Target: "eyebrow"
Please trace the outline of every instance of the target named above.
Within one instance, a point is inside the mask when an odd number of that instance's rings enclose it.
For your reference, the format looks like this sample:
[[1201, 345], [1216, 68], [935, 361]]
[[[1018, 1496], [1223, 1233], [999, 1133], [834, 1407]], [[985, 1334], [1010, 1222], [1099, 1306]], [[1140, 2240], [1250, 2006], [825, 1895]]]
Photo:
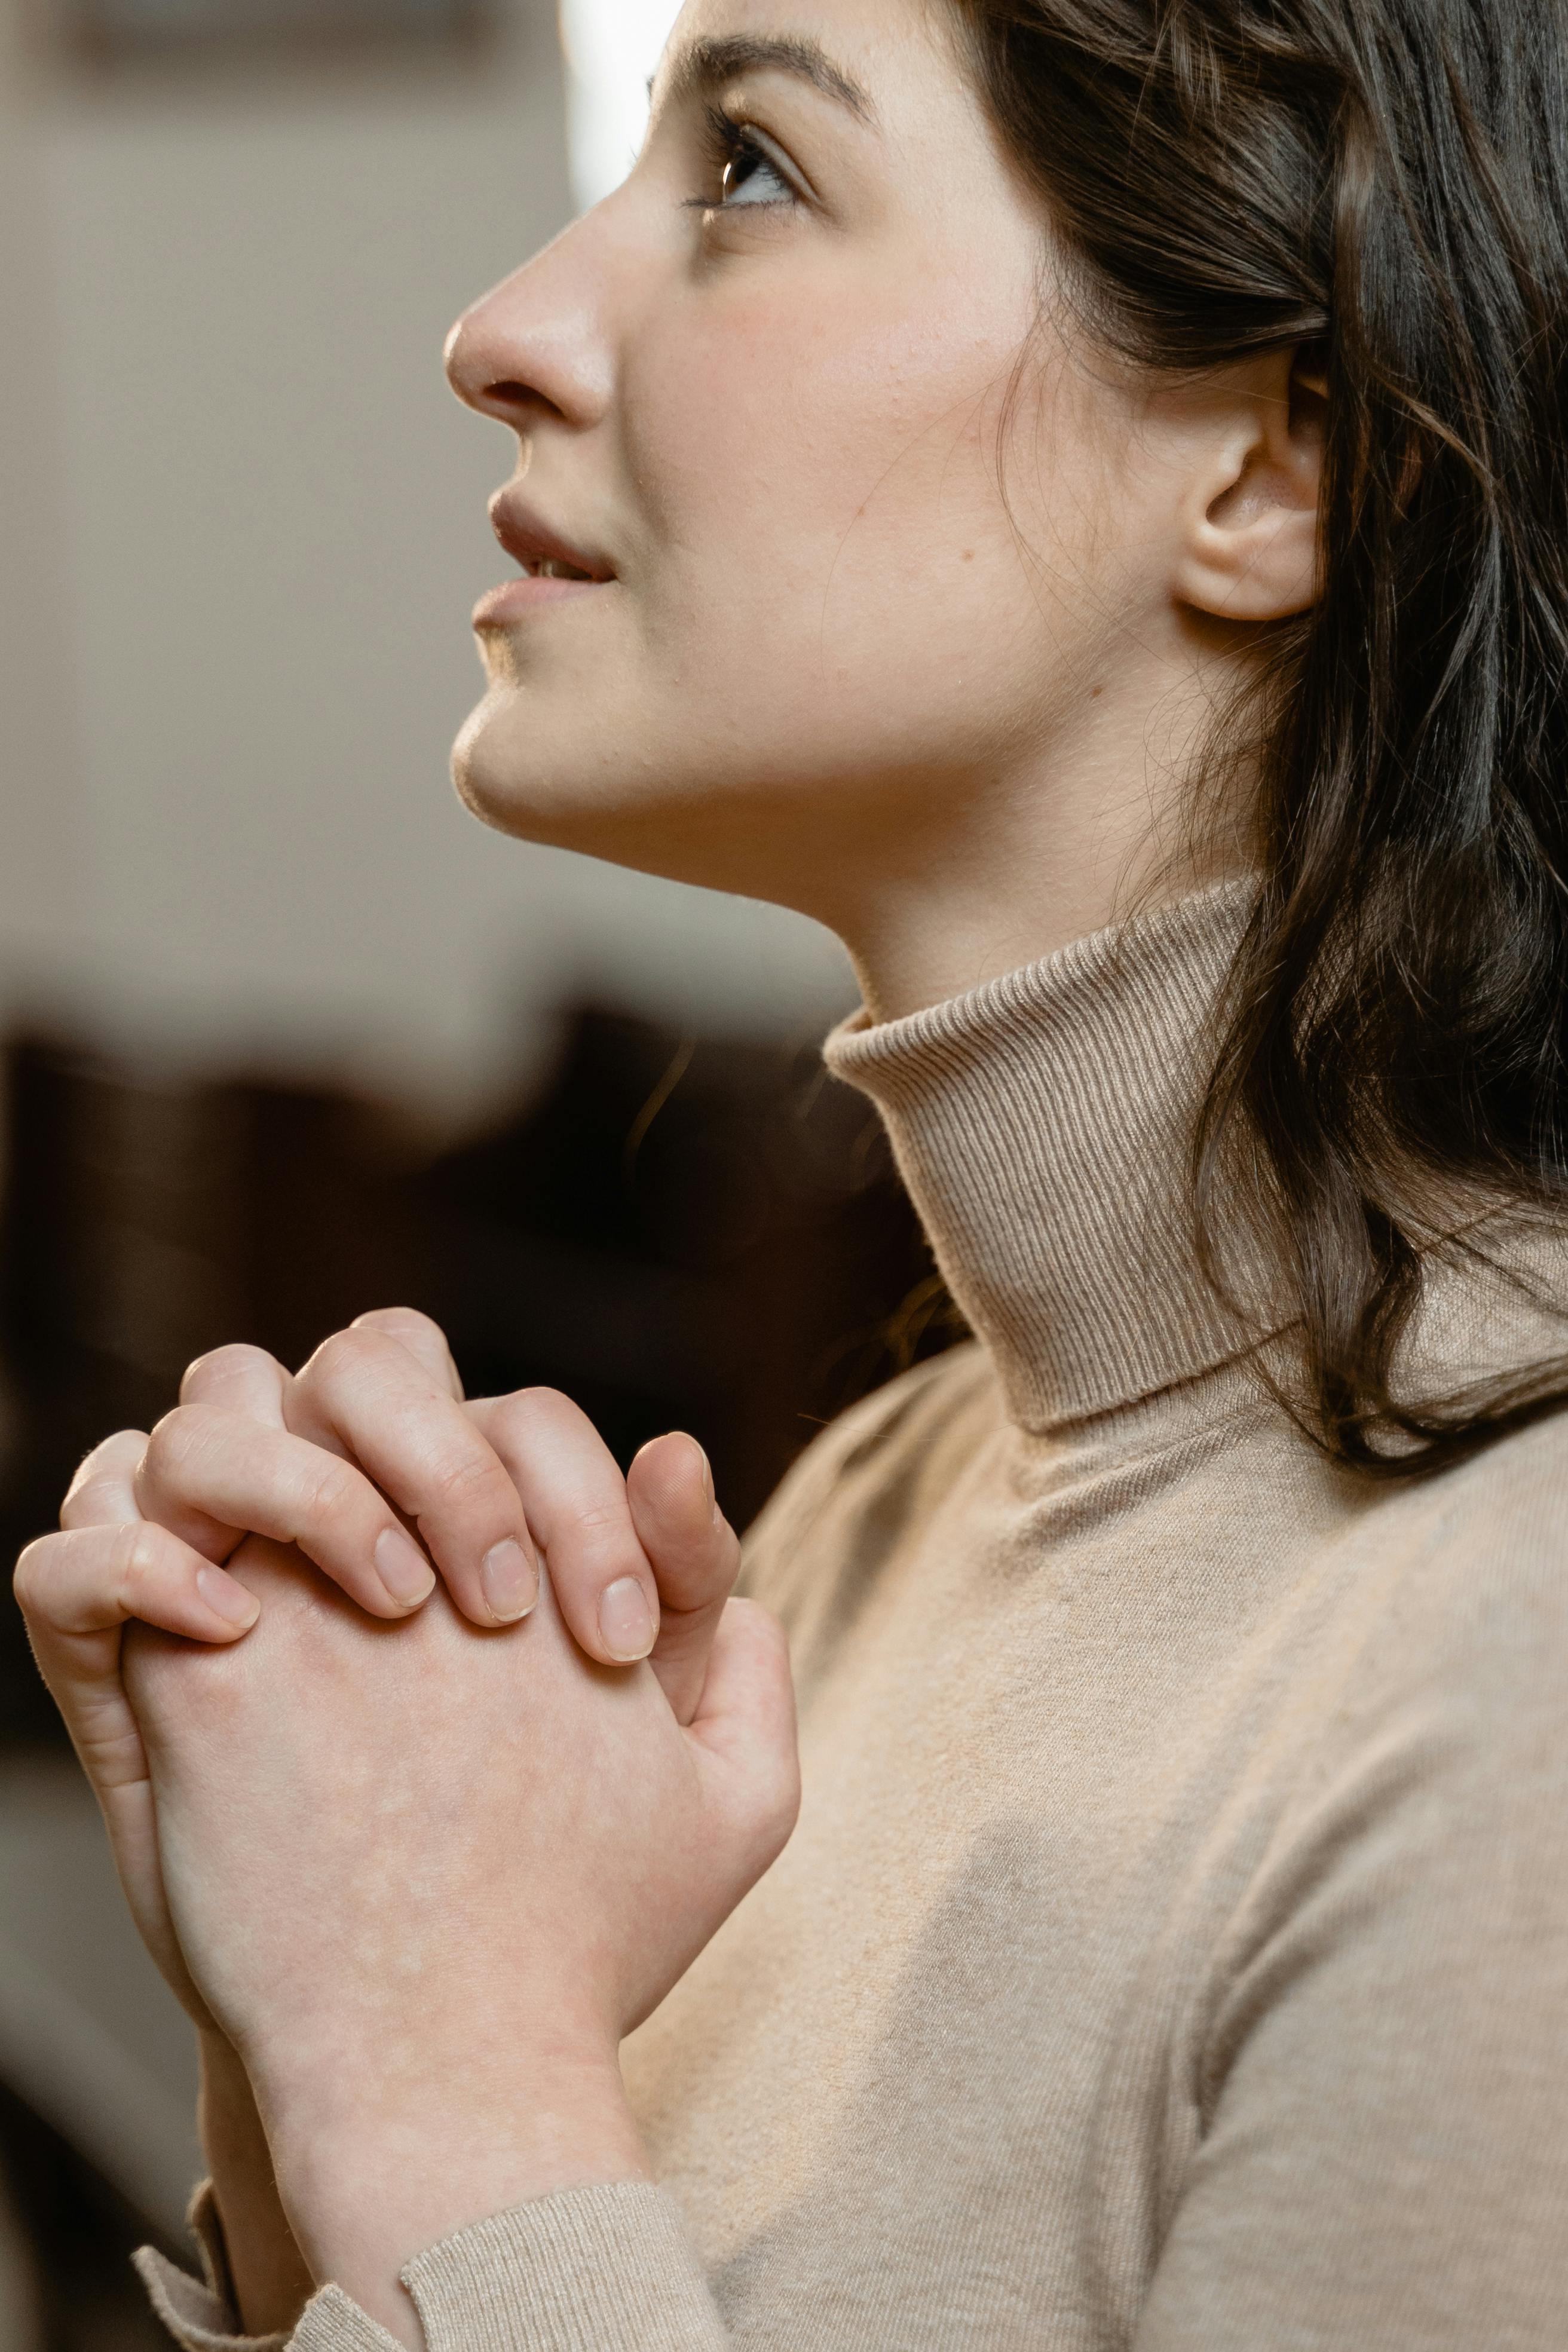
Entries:
[[668, 87], [671, 100], [684, 100], [744, 75], [768, 70], [783, 72], [805, 82], [868, 122], [874, 120], [875, 110], [868, 91], [832, 61], [815, 40], [795, 37], [736, 37], [700, 38], [687, 45], [677, 56]]

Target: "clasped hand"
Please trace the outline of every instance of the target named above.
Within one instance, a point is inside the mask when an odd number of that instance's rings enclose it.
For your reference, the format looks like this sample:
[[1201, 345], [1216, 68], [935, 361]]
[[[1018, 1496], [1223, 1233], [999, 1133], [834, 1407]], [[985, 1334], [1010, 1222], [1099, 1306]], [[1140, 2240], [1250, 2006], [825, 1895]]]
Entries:
[[[551, 1391], [465, 1404], [441, 1334], [423, 1316], [390, 1309], [331, 1339], [296, 1377], [254, 1349], [226, 1349], [190, 1369], [178, 1409], [150, 1435], [121, 1432], [87, 1459], [62, 1509], [62, 1530], [25, 1552], [16, 1580], [38, 1657], [103, 1807], [127, 1898], [152, 1952], [204, 2035], [210, 2135], [236, 2147], [235, 2184], [270, 2166], [307, 2282], [335, 2278], [408, 2342], [418, 2337], [396, 2271], [437, 2238], [523, 2199], [644, 2169], [619, 2084], [617, 2043], [658, 2002], [786, 1840], [799, 1796], [787, 1655], [775, 1621], [729, 1594], [738, 1553], [695, 1443], [675, 1435], [644, 1450], [625, 1480], [584, 1416]], [[253, 2280], [249, 2326], [279, 2326], [279, 2256], [219, 2171], [223, 2219]], [[244, 2127], [210, 2111], [248, 2078], [267, 2155], [244, 2161]]]

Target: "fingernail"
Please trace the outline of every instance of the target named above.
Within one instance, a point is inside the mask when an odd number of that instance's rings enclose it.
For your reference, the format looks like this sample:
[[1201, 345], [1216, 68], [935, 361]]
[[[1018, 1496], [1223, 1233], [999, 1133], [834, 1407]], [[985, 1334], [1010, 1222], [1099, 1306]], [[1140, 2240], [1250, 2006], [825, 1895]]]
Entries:
[[599, 1613], [600, 1633], [606, 1651], [618, 1662], [627, 1663], [646, 1657], [652, 1647], [657, 1631], [644, 1590], [637, 1578], [627, 1576], [611, 1584], [602, 1596]]
[[374, 1561], [379, 1577], [390, 1596], [400, 1607], [411, 1608], [426, 1600], [436, 1584], [435, 1572], [418, 1547], [401, 1529], [390, 1528], [384, 1530], [374, 1547]]
[[486, 1605], [499, 1622], [513, 1622], [527, 1614], [536, 1603], [539, 1590], [537, 1567], [515, 1538], [506, 1538], [491, 1548], [481, 1563], [480, 1580]]
[[229, 1623], [245, 1626], [253, 1624], [259, 1613], [260, 1605], [253, 1593], [220, 1569], [208, 1565], [198, 1570], [196, 1580], [197, 1589], [207, 1606], [217, 1615]]

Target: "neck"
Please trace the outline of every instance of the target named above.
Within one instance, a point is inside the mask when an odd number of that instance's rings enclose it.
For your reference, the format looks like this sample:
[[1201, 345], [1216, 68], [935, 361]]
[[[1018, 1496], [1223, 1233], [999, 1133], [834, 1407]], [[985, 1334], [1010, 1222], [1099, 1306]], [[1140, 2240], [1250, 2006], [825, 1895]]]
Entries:
[[1048, 956], [1120, 919], [1132, 909], [1152, 910], [1247, 870], [1250, 862], [1235, 822], [1203, 822], [1198, 786], [1220, 684], [1186, 645], [1176, 678], [1161, 669], [1090, 694], [1071, 728], [1012, 767], [922, 796], [921, 805], [877, 823], [864, 857], [846, 856], [829, 882], [836, 903], [810, 908], [846, 940], [869, 1015], [879, 1021], [903, 1018]]
[[849, 950], [867, 1011], [878, 1022], [900, 1019], [973, 990], [1106, 928], [1134, 908], [1150, 910], [1186, 895], [1211, 877], [1149, 825], [1146, 803], [1142, 830], [1130, 839], [1104, 821], [1103, 809], [1086, 823], [1073, 811], [1044, 838], [1013, 836], [994, 857], [967, 858], [960, 867], [923, 862], [920, 871], [882, 876], [869, 905], [834, 923]]

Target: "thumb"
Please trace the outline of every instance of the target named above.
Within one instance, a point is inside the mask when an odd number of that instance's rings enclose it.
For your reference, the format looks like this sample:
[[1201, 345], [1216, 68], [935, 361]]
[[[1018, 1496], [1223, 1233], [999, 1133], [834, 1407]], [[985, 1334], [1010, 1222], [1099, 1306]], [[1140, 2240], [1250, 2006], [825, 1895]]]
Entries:
[[799, 1811], [800, 1780], [795, 1698], [786, 1636], [777, 1619], [753, 1601], [731, 1599], [718, 1620], [700, 1704], [687, 1731], [722, 1811], [755, 1846], [755, 1875], [766, 1869], [788, 1840]]
[[679, 1723], [689, 1724], [700, 1706], [710, 1647], [737, 1574], [740, 1542], [717, 1507], [707, 1456], [694, 1438], [674, 1432], [642, 1447], [626, 1475], [626, 1496], [633, 1526], [652, 1567], [659, 1600], [659, 1631], [649, 1660]]

